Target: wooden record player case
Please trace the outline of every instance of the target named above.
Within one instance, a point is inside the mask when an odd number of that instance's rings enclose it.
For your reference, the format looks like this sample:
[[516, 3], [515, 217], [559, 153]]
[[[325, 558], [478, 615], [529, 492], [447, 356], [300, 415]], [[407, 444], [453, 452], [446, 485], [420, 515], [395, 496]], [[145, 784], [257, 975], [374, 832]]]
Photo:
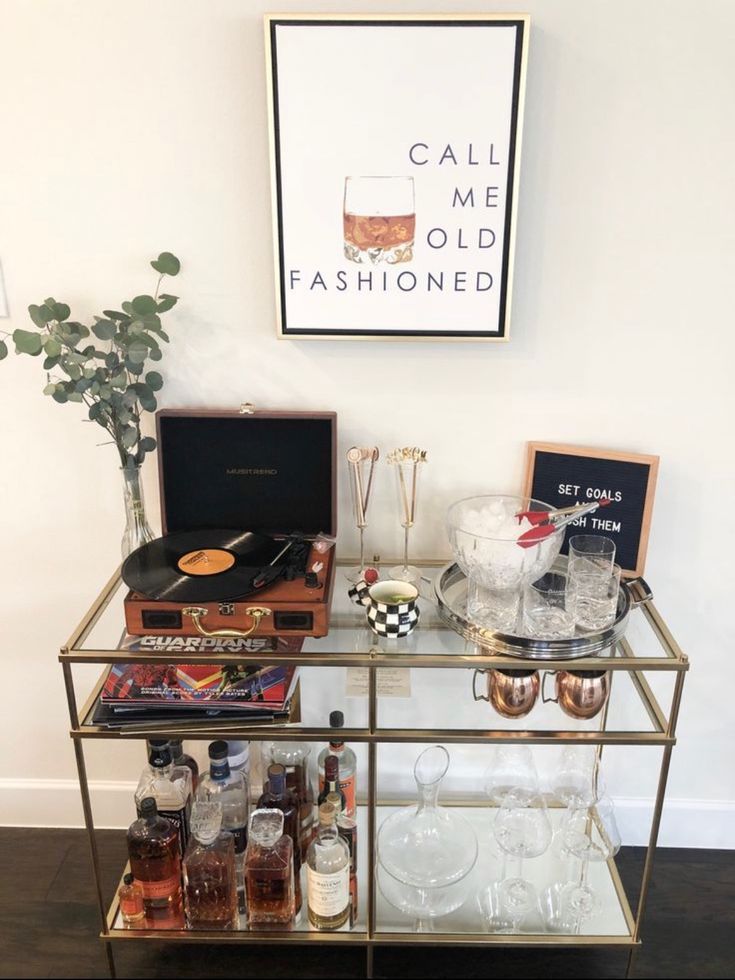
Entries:
[[[312, 540], [320, 533], [336, 536], [336, 413], [266, 412], [247, 405], [236, 411], [198, 410], [163, 410], [157, 413], [158, 461], [163, 533], [193, 529], [238, 528], [266, 533], [278, 538], [297, 531]], [[323, 561], [316, 589], [307, 589], [303, 576], [292, 581], [281, 580], [241, 600], [195, 604], [151, 599], [131, 590], [125, 600], [126, 629], [131, 635], [322, 636], [327, 634], [335, 570], [335, 548], [321, 554], [312, 546], [306, 568]]]

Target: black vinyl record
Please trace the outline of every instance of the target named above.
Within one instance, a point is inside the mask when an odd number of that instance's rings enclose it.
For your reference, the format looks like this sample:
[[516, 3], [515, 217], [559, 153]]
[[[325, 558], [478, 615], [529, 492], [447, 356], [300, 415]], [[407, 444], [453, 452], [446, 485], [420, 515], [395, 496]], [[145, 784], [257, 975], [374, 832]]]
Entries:
[[277, 556], [284, 545], [267, 536], [246, 531], [205, 529], [171, 533], [140, 547], [125, 560], [122, 567], [122, 578], [129, 588], [151, 599], [179, 602], [227, 601], [246, 596], [255, 591], [254, 580]]

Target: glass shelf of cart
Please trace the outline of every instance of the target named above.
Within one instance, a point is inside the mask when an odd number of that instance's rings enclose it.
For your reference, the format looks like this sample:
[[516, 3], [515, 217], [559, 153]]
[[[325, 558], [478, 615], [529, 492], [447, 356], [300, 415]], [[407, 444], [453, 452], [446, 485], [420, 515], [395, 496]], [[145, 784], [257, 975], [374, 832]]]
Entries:
[[349, 942], [367, 938], [368, 866], [367, 832], [368, 820], [366, 807], [360, 805], [357, 809], [358, 835], [358, 855], [357, 866], [358, 888], [358, 914], [353, 926], [346, 925], [335, 931], [317, 930], [310, 925], [307, 910], [307, 881], [305, 864], [301, 870], [302, 909], [289, 931], [269, 930], [248, 930], [244, 924], [244, 916], [240, 917], [240, 929], [202, 932], [198, 930], [180, 929], [158, 929], [130, 927], [123, 924], [116, 895], [108, 911], [107, 918], [111, 939], [145, 939], [154, 936], [173, 941], [193, 941], [202, 940], [218, 942], [238, 941], [288, 941]]
[[[270, 661], [297, 663], [322, 658], [328, 663], [340, 661], [346, 664], [413, 665], [431, 665], [431, 660], [449, 667], [491, 661], [499, 665], [512, 666], [521, 662], [516, 658], [494, 654], [486, 648], [465, 639], [444, 624], [430, 602], [421, 599], [422, 618], [419, 626], [410, 636], [396, 640], [377, 637], [367, 626], [364, 607], [354, 606], [337, 587], [329, 634], [320, 638], [306, 637], [299, 652], [284, 652], [278, 648], [270, 654]], [[198, 638], [174, 637], [165, 639], [165, 649], [156, 649], [149, 641], [141, 643], [136, 650], [124, 650], [125, 635], [122, 628], [124, 621], [123, 601], [126, 589], [118, 578], [111, 588], [111, 596], [91, 626], [82, 633], [81, 640], [66, 647], [61, 659], [97, 662], [164, 662], [211, 661], [216, 654], [201, 651]], [[593, 657], [568, 662], [582, 670], [588, 665], [602, 666], [617, 670], [635, 668], [656, 670], [681, 670], [679, 661], [667, 655], [660, 642], [646, 644], [645, 655], [641, 657], [628, 646], [607, 649]], [[246, 643], [236, 653], [218, 654], [221, 661], [253, 662], [265, 659], [270, 647], [259, 642]], [[631, 633], [646, 634], [642, 611], [635, 608], [631, 614]], [[558, 665], [561, 661], [546, 661], [546, 665]]]
[[[451, 935], [461, 942], [463, 938], [483, 936], [489, 941], [512, 942], [520, 941], [615, 944], [631, 944], [633, 917], [614, 862], [589, 864], [588, 881], [600, 900], [599, 913], [572, 930], [563, 930], [545, 922], [545, 891], [579, 875], [580, 863], [562, 859], [554, 844], [540, 857], [523, 859], [523, 875], [534, 887], [537, 900], [518, 926], [518, 932], [504, 932], [489, 919], [487, 903], [480, 902], [483, 891], [501, 880], [504, 873], [510, 877], [517, 872], [518, 860], [508, 856], [505, 863], [493, 838], [494, 807], [488, 806], [456, 807], [474, 829], [479, 847], [477, 862], [466, 880], [468, 896], [460, 908], [449, 914], [422, 923], [420, 927], [428, 931], [415, 932], [417, 923], [408, 916], [396, 910], [386, 899], [378, 886], [376, 910], [376, 942], [383, 936], [388, 943], [394, 934], [411, 934], [411, 941], [431, 941], [432, 934]], [[548, 810], [554, 831], [558, 829], [564, 816], [564, 809]], [[379, 809], [376, 824], [378, 829], [395, 808], [384, 806]]]

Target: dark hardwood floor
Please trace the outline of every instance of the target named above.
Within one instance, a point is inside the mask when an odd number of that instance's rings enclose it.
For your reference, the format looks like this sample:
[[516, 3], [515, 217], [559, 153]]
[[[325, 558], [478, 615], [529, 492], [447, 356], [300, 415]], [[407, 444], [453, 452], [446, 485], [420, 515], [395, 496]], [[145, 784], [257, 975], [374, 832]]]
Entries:
[[[80, 830], [0, 829], [0, 977], [40, 978], [107, 977], [103, 944], [97, 939], [98, 923], [86, 834]], [[636, 957], [633, 976], [651, 978], [735, 978], [735, 851], [659, 850], [657, 857], [643, 933], [644, 943]], [[175, 977], [365, 977], [365, 948], [291, 946], [279, 949], [240, 945], [233, 947], [135, 942], [114, 945], [119, 978]], [[375, 976], [405, 980], [416, 977], [609, 978], [625, 976], [627, 953], [608, 950], [507, 950], [447, 948], [399, 949], [386, 947], [375, 950]], [[106, 899], [111, 896], [125, 859], [124, 835], [116, 830], [99, 833]], [[643, 859], [642, 849], [626, 848], [618, 860], [632, 899], [636, 895]]]

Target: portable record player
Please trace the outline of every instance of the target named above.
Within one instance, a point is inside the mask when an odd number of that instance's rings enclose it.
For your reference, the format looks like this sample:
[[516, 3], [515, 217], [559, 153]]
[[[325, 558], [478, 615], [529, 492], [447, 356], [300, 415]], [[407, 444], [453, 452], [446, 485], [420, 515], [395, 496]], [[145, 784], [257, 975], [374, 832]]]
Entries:
[[157, 413], [158, 460], [163, 537], [135, 552], [123, 564], [123, 578], [131, 589], [124, 602], [127, 633], [134, 635], [276, 636], [324, 636], [328, 630], [335, 566], [334, 548], [320, 551], [315, 539], [336, 535], [336, 413], [260, 412], [247, 404], [238, 411], [163, 410]]

